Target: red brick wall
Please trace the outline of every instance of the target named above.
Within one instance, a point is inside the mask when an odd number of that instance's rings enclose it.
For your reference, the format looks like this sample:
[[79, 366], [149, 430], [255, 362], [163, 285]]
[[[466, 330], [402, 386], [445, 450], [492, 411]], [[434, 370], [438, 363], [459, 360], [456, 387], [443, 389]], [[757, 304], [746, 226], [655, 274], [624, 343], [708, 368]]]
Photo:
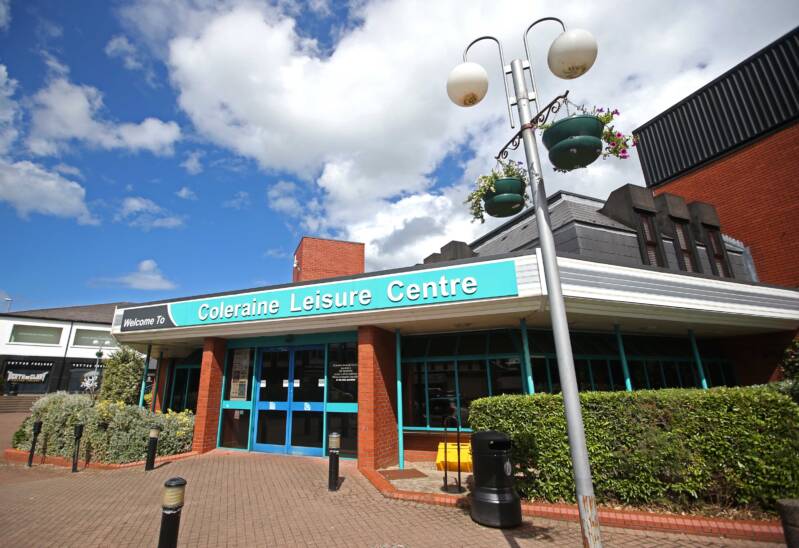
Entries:
[[349, 242], [308, 237], [303, 237], [295, 253], [295, 264], [292, 277], [294, 282], [322, 279], [363, 273], [365, 268], [364, 249], [364, 243]]
[[204, 341], [199, 384], [198, 397], [193, 440], [193, 451], [202, 452], [210, 451], [216, 447], [220, 404], [221, 404], [223, 371], [226, 347], [226, 340], [218, 338], [206, 338]]
[[799, 124], [795, 124], [753, 144], [656, 188], [655, 194], [667, 192], [681, 196], [688, 201], [703, 201], [714, 205], [718, 212], [723, 232], [742, 241], [750, 247], [760, 280], [764, 283], [794, 287], [799, 286], [799, 194]]
[[[437, 456], [438, 447], [444, 440], [443, 432], [437, 432], [433, 433], [425, 432], [406, 432], [404, 435], [404, 444], [405, 458], [409, 461], [434, 462]], [[472, 434], [461, 432], [461, 444], [470, 443]], [[448, 432], [448, 443], [456, 444], [456, 438], [455, 432]]]
[[733, 364], [737, 382], [741, 385], [763, 384], [780, 380], [778, 365], [782, 359], [784, 350], [798, 333], [789, 331], [722, 339], [718, 341], [721, 352]]
[[375, 470], [387, 467], [398, 462], [398, 441], [396, 401], [395, 334], [372, 326], [365, 326], [358, 329], [358, 467]]

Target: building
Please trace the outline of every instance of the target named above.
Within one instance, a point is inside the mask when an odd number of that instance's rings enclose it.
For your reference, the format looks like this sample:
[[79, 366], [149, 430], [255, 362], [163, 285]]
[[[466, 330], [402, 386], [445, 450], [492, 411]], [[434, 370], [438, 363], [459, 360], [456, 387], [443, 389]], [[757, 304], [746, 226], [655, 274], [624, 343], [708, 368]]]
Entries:
[[117, 349], [117, 344], [110, 332], [115, 308], [130, 303], [108, 303], [104, 304], [0, 313], [0, 373], [4, 382], [3, 389], [6, 394], [34, 395], [61, 390], [79, 393], [83, 375], [97, 366], [102, 372], [102, 361], [95, 356], [100, 349], [106, 356]]
[[799, 288], [799, 198], [796, 193], [799, 172], [799, 27], [775, 41], [634, 131], [646, 185], [657, 194], [668, 193], [681, 196], [688, 201], [702, 201], [714, 204], [727, 234], [748, 244], [762, 282]]
[[[444, 417], [451, 417], [468, 432], [468, 406], [473, 399], [487, 395], [560, 391], [533, 211], [526, 211], [471, 244], [451, 242], [416, 266], [377, 272], [363, 273], [363, 245], [349, 242], [304, 238], [297, 251], [292, 283], [118, 307], [111, 328], [116, 339], [159, 357], [155, 404], [162, 409], [177, 394], [186, 401], [197, 387], [194, 449], [202, 453], [217, 447], [318, 456], [326, 453], [326, 433], [340, 431], [344, 455], [357, 456], [361, 468], [380, 469], [408, 459], [428, 457], [441, 438]], [[746, 243], [730, 239], [713, 206], [665, 194], [655, 197], [645, 188], [627, 185], [614, 191], [606, 202], [562, 192], [549, 199], [580, 390], [628, 390], [763, 383], [774, 377], [778, 357], [799, 328], [799, 291], [757, 283], [759, 272]]]

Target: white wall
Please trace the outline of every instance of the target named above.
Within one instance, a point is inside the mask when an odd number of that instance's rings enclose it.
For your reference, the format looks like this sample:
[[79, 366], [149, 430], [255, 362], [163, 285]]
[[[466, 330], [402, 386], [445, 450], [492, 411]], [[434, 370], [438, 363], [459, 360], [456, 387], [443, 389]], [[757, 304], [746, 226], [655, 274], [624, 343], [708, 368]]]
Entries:
[[[96, 324], [81, 322], [74, 322], [74, 326], [70, 321], [42, 320], [19, 317], [2, 316], [0, 320], [0, 355], [6, 356], [10, 355], [27, 356], [56, 357], [63, 358], [66, 350], [66, 358], [94, 359], [97, 347], [74, 346], [73, 343], [76, 329], [86, 329], [102, 331], [110, 333], [111, 324]], [[60, 341], [58, 345], [42, 344], [25, 344], [9, 342], [11, 337], [12, 329], [15, 324], [33, 325], [37, 326], [58, 327], [62, 328]], [[118, 348], [117, 345], [103, 347], [105, 357]]]

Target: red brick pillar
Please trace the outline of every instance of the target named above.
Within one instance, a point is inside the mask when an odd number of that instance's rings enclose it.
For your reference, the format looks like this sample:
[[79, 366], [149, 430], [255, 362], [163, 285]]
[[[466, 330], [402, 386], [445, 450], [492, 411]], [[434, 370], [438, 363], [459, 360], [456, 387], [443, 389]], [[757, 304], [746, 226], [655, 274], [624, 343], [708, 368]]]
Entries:
[[372, 326], [359, 327], [358, 336], [358, 467], [375, 470], [387, 467], [398, 462], [398, 440], [396, 399], [395, 334]]
[[167, 411], [164, 407], [166, 400], [166, 392], [168, 381], [174, 360], [165, 359], [159, 364], [156, 385], [157, 392], [154, 395], [155, 401], [154, 410], [163, 412]]
[[199, 388], [192, 450], [202, 453], [216, 449], [219, 413], [222, 394], [223, 369], [225, 360], [226, 340], [218, 338], [205, 338], [201, 366]]

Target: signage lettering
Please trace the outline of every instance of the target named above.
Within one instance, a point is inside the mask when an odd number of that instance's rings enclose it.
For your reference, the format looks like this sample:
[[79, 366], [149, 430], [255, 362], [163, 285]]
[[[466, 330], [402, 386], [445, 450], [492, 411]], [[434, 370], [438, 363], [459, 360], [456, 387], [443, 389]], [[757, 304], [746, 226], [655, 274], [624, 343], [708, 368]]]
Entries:
[[46, 377], [49, 372], [45, 372], [33, 374], [17, 373], [9, 371], [7, 373], [7, 381], [11, 383], [41, 383], [45, 382]]

